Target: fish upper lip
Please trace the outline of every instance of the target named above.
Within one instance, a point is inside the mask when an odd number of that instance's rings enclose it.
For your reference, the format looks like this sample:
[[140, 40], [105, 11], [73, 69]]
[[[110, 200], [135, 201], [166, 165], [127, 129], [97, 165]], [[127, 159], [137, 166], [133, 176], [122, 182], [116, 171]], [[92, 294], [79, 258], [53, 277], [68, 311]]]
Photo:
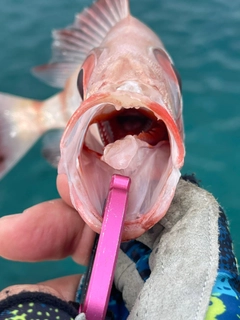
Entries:
[[[177, 168], [182, 167], [183, 163], [185, 152], [182, 133], [180, 132], [176, 122], [165, 105], [161, 103], [153, 101], [146, 96], [136, 93], [131, 93], [123, 91], [102, 92], [95, 93], [85, 99], [80, 107], [75, 112], [68, 122], [67, 127], [63, 135], [61, 142], [61, 148], [64, 148], [65, 142], [65, 136], [68, 136], [70, 131], [71, 127], [75, 125], [79, 118], [81, 118], [88, 111], [97, 106], [109, 104], [113, 106], [113, 112], [117, 112], [117, 110], [121, 110], [124, 104], [126, 109], [135, 108], [144, 108], [140, 111], [146, 112], [150, 117], [159, 119], [163, 119], [163, 120], [167, 127], [168, 131], [172, 136], [171, 143], [175, 140], [174, 144], [176, 148], [176, 152], [174, 152], [174, 157], [173, 159], [174, 165]], [[108, 117], [99, 113], [99, 107], [92, 114], [88, 121], [88, 125], [82, 132], [83, 135], [86, 135], [87, 127], [92, 123], [101, 118]]]
[[114, 106], [114, 104], [108, 104], [111, 105], [112, 109], [109, 113], [100, 114], [96, 114], [91, 121], [91, 123], [90, 124], [99, 122], [100, 121], [108, 120], [113, 117], [117, 115], [122, 115], [126, 114], [126, 111], [130, 116], [132, 115], [149, 117], [150, 119], [154, 120], [157, 118], [156, 117], [152, 111], [142, 106], [134, 106], [130, 108], [124, 108], [126, 107], [122, 106], [121, 110], [117, 110]]

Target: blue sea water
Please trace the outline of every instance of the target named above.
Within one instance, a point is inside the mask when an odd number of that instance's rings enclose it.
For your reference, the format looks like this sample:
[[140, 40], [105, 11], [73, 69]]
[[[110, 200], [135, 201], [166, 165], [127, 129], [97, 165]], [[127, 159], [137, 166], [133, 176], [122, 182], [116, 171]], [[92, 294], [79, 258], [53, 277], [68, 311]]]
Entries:
[[[240, 193], [239, 188], [240, 166], [240, 54], [240, 0], [204, 0], [200, 1], [178, 0], [131, 0], [132, 14], [149, 25], [161, 38], [172, 57], [181, 76], [183, 84], [184, 116], [187, 154], [182, 173], [195, 173], [205, 188], [214, 194], [227, 213], [229, 219], [237, 256], [240, 257], [240, 236], [239, 232], [240, 220]], [[46, 99], [57, 91], [40, 82], [31, 75], [30, 70], [33, 66], [43, 64], [50, 59], [51, 30], [64, 27], [72, 22], [74, 15], [91, 2], [86, 0], [70, 0], [66, 1], [52, 0], [33, 1], [29, 0], [1, 0], [0, 19], [0, 91], [34, 99]], [[50, 167], [41, 157], [41, 141], [39, 141], [20, 162], [0, 183], [0, 216], [20, 212], [26, 208], [42, 201], [59, 197], [55, 186], [56, 170]], [[0, 290], [8, 285], [19, 283], [32, 283], [68, 274], [81, 272], [81, 268], [69, 258], [61, 262], [21, 263], [0, 259]]]

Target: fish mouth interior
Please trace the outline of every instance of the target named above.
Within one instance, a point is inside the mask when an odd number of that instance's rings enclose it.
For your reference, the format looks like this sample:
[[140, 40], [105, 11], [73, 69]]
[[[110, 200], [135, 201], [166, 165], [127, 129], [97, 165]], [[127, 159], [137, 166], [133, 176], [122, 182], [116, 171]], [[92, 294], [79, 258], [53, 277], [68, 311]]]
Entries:
[[80, 171], [81, 180], [93, 208], [91, 214], [97, 215], [101, 216], [108, 191], [110, 181], [113, 174], [120, 174], [131, 178], [131, 183], [127, 210], [126, 215], [126, 222], [130, 222], [135, 221], [151, 211], [158, 199], [165, 185], [170, 173], [169, 169], [172, 165], [171, 158], [171, 151], [168, 130], [166, 125], [163, 120], [156, 116], [151, 110], [144, 106], [140, 106], [117, 109], [113, 104], [101, 104], [91, 113], [90, 117], [87, 110], [85, 114], [89, 124], [81, 143], [78, 152], [78, 167]]
[[[104, 114], [96, 114], [88, 128], [84, 143], [84, 147], [101, 155], [107, 145], [116, 141], [124, 138], [128, 135], [136, 136], [140, 140], [147, 142], [150, 146], [154, 146], [161, 141], [169, 141], [168, 133], [166, 125], [161, 119], [157, 119], [153, 112], [143, 107], [126, 109], [116, 110], [113, 105], [106, 105], [105, 108], [108, 111]], [[95, 135], [95, 139], [93, 139], [93, 135]], [[98, 143], [95, 143], [97, 139]]]

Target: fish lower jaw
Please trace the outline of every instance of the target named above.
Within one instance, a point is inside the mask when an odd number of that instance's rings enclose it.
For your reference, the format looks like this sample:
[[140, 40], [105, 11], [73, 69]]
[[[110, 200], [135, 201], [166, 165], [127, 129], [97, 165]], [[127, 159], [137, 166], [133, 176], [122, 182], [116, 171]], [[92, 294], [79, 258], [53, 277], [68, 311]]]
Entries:
[[[165, 181], [162, 181], [163, 186], [155, 202], [149, 210], [144, 213], [138, 212], [135, 210], [133, 213], [132, 208], [136, 203], [140, 202], [141, 193], [132, 194], [136, 191], [130, 189], [130, 196], [127, 209], [123, 232], [122, 241], [127, 241], [133, 239], [135, 239], [140, 236], [152, 227], [157, 223], [164, 217], [170, 206], [178, 183], [180, 177], [180, 173], [178, 169], [171, 168], [172, 170], [167, 177]], [[91, 229], [100, 234], [102, 223], [102, 213], [97, 211], [91, 204], [91, 208], [88, 207], [81, 204], [81, 206], [75, 206], [78, 211], [85, 222], [89, 225]], [[132, 179], [131, 186], [132, 186], [133, 181]]]
[[115, 141], [114, 143], [107, 145], [102, 156], [98, 158], [95, 153], [91, 153], [87, 150], [83, 151], [81, 157], [79, 158], [81, 170], [79, 174], [81, 177], [81, 184], [87, 195], [87, 204], [82, 192], [75, 190], [79, 193], [75, 197], [86, 203], [84, 209], [79, 211], [83, 218], [94, 231], [99, 232], [101, 227], [102, 213], [105, 200], [107, 196], [109, 183], [113, 174], [119, 174], [131, 178], [131, 184], [129, 194], [129, 198], [126, 215], [124, 240], [137, 237], [144, 232], [158, 221], [165, 213], [171, 201], [171, 195], [170, 188], [175, 189], [177, 182], [168, 188], [168, 197], [164, 196], [169, 177], [176, 174], [171, 159], [171, 151], [169, 141], [161, 141], [155, 146], [151, 146], [146, 142], [141, 140], [135, 136], [128, 135], [124, 139]]

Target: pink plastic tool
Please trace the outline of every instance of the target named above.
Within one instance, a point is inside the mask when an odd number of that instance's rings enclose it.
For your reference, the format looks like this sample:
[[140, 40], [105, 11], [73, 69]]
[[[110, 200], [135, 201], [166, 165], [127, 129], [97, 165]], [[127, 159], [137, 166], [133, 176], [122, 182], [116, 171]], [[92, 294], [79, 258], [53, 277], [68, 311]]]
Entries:
[[80, 307], [80, 312], [84, 312], [87, 320], [104, 320], [106, 313], [113, 281], [113, 278], [121, 240], [125, 214], [127, 203], [128, 193], [130, 185], [130, 178], [118, 175], [113, 175], [111, 182], [108, 196], [103, 217], [103, 222], [98, 244], [91, 275], [84, 303]]

